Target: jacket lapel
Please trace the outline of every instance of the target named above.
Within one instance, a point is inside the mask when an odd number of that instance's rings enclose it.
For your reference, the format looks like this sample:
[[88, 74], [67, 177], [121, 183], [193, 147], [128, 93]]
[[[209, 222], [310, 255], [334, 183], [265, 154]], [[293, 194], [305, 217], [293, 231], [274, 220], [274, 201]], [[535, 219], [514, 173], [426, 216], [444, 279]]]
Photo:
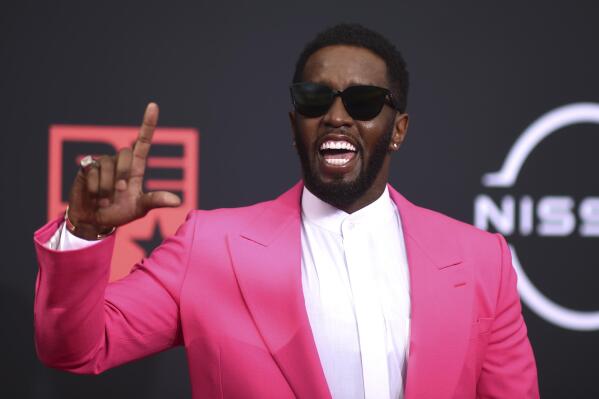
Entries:
[[306, 312], [301, 282], [301, 272], [300, 199], [302, 184], [297, 184], [294, 188], [266, 206], [265, 210], [249, 225], [238, 234], [229, 235], [229, 243], [234, 269], [242, 294], [257, 327], [275, 361], [285, 377], [296, 397], [301, 398], [331, 398], [322, 369]]
[[[301, 229], [300, 202], [302, 183], [298, 184], [268, 205], [258, 217], [238, 234], [231, 234], [228, 238], [235, 273], [248, 308], [270, 352], [297, 398], [331, 398], [318, 355], [305, 307], [301, 281]], [[457, 241], [438, 216], [431, 217], [430, 211], [414, 206], [390, 186], [391, 196], [400, 211], [410, 274], [411, 319], [410, 334], [410, 347], [405, 394], [406, 399], [427, 398], [448, 399], [455, 390], [464, 361], [469, 339], [473, 301], [473, 285], [471, 271], [462, 261]]]
[[390, 187], [391, 195], [399, 210], [403, 228], [410, 276], [411, 314], [410, 338], [405, 399], [426, 398], [450, 398], [455, 390], [463, 365], [470, 335], [473, 300], [473, 287], [471, 271], [462, 261], [457, 241], [447, 228], [445, 219], [433, 214], [429, 211], [415, 206]]

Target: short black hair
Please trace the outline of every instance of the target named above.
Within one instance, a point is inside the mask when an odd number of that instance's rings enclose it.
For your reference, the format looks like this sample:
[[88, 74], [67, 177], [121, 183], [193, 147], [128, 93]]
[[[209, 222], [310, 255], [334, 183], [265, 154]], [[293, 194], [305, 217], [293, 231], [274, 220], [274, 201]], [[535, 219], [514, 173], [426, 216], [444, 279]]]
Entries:
[[301, 82], [305, 65], [309, 57], [321, 48], [337, 45], [348, 45], [368, 49], [383, 59], [387, 68], [387, 77], [393, 97], [400, 112], [405, 112], [407, 105], [407, 98], [409, 83], [409, 76], [405, 60], [399, 50], [387, 39], [381, 34], [356, 23], [342, 23], [328, 28], [321, 32], [305, 46], [297, 61], [293, 78], [293, 83]]

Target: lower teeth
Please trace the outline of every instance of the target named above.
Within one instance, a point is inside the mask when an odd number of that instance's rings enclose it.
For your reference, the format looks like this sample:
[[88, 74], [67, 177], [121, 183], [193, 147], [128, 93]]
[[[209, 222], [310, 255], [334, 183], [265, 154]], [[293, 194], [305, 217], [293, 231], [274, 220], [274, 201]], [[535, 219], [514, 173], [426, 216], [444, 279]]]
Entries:
[[335, 158], [331, 159], [326, 159], [326, 162], [330, 164], [338, 166], [343, 165], [349, 162], [349, 160], [348, 159], [344, 159]]

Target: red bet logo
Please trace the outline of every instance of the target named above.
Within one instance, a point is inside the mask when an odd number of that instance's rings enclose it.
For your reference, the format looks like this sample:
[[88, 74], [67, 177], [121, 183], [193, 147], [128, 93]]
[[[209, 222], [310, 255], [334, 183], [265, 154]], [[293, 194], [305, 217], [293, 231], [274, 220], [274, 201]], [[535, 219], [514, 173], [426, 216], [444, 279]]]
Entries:
[[[181, 207], [154, 210], [145, 217], [119, 228], [116, 239], [115, 252], [118, 256], [113, 257], [111, 268], [111, 282], [128, 274], [132, 266], [159, 244], [165, 236], [172, 235], [183, 221], [188, 211], [198, 207], [199, 134], [196, 129], [184, 128], [164, 128], [158, 127], [155, 131], [147, 164], [143, 191], [167, 190], [179, 195], [182, 201]], [[114, 154], [118, 149], [131, 146], [137, 138], [139, 127], [76, 126], [64, 125], [54, 125], [50, 127], [49, 144], [48, 193], [48, 218], [53, 219], [63, 212], [67, 204], [70, 187], [77, 172], [81, 158], [88, 155]]]

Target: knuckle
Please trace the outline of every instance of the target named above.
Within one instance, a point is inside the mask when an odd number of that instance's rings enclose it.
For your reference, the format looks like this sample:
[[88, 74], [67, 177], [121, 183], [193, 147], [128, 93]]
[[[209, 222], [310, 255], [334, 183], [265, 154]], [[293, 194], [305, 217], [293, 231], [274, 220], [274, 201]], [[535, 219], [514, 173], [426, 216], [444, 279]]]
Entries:
[[157, 121], [152, 118], [144, 118], [142, 122], [142, 126], [148, 127], [152, 129], [156, 127], [157, 123]]
[[130, 169], [122, 167], [124, 168], [117, 168], [115, 175], [116, 180], [123, 179], [125, 179], [129, 177], [129, 170]]
[[127, 171], [117, 171], [117, 172], [115, 175], [115, 184], [120, 181], [122, 180], [126, 180], [125, 181], [129, 179], [129, 173], [128, 175]]
[[141, 144], [150, 145], [152, 141], [151, 137], [146, 136], [144, 135], [140, 135], [137, 141]]
[[97, 194], [98, 192], [98, 186], [94, 184], [93, 184], [88, 181], [87, 188], [88, 192], [92, 194]]
[[76, 175], [75, 178], [75, 183], [85, 183], [87, 180], [85, 172], [83, 170], [79, 170]]
[[134, 158], [137, 162], [141, 161], [145, 162], [146, 158], [143, 154], [135, 153], [137, 154], [133, 154], [133, 160]]
[[131, 153], [131, 149], [129, 148], [124, 148], [120, 150], [118, 155], [119, 159], [123, 158], [127, 158], [130, 157]]
[[112, 170], [114, 163], [112, 157], [105, 157], [107, 158], [102, 158], [101, 163], [101, 168], [105, 170], [108, 169], [108, 170]]

